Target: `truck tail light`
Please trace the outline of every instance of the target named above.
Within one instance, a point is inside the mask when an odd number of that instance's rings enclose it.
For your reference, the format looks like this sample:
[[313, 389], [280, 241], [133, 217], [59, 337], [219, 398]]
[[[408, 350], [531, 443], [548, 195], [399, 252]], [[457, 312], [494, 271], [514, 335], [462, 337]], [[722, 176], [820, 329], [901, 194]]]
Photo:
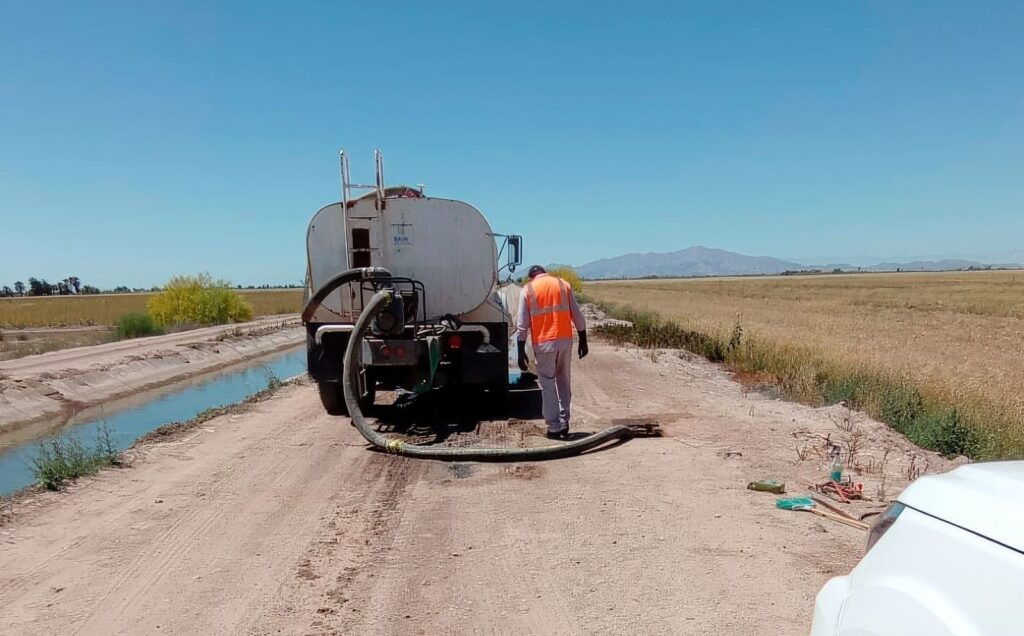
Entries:
[[461, 348], [462, 344], [462, 340], [461, 336], [456, 334], [449, 337], [447, 341], [447, 344], [450, 349], [457, 350]]
[[869, 530], [866, 547], [866, 552], [870, 550], [877, 542], [892, 526], [906, 507], [899, 502], [895, 502], [882, 512]]
[[387, 345], [383, 345], [380, 349], [380, 353], [382, 357], [389, 358], [392, 352], [391, 348]]
[[395, 356], [400, 359], [405, 359], [407, 352], [406, 348], [402, 345], [397, 345], [395, 348]]

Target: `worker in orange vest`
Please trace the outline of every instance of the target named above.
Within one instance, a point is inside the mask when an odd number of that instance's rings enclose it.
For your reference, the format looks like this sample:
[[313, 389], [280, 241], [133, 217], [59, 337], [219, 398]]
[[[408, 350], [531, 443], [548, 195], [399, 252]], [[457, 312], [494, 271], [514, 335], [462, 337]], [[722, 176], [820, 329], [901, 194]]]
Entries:
[[538, 376], [542, 392], [543, 415], [547, 428], [547, 437], [553, 439], [567, 439], [569, 433], [571, 397], [570, 366], [573, 341], [572, 329], [574, 325], [579, 335], [578, 353], [580, 360], [588, 354], [586, 323], [569, 283], [547, 273], [541, 265], [533, 265], [528, 272], [529, 281], [524, 287], [520, 304], [517, 335], [518, 343], [518, 365], [523, 372], [527, 371], [526, 339], [528, 330], [531, 334]]

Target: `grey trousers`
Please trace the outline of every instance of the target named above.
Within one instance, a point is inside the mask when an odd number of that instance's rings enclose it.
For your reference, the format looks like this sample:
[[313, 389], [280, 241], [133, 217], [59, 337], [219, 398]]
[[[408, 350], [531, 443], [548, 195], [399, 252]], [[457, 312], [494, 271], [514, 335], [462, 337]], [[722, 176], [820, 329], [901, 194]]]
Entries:
[[568, 347], [559, 351], [551, 352], [535, 352], [535, 357], [539, 383], [541, 388], [543, 404], [542, 410], [544, 419], [549, 432], [558, 432], [568, 429], [570, 420], [571, 392], [571, 367], [572, 347]]

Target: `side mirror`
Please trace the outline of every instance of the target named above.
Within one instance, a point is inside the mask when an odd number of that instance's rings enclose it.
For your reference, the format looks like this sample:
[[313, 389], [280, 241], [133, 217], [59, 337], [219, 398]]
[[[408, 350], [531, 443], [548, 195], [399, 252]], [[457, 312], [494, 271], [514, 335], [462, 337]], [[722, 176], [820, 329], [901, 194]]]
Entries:
[[507, 265], [510, 272], [514, 272], [516, 267], [522, 264], [522, 237], [519, 235], [510, 235], [507, 239], [508, 250], [507, 253]]

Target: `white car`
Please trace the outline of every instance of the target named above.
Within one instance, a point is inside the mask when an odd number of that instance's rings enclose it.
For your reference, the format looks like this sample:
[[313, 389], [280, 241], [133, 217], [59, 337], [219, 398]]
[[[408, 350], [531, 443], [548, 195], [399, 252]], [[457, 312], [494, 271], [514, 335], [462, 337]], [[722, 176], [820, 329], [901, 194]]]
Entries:
[[866, 555], [850, 574], [829, 580], [817, 596], [811, 636], [921, 635], [997, 635], [1024, 634], [1024, 461], [969, 464], [942, 475], [925, 476], [913, 482], [877, 520], [869, 533]]

